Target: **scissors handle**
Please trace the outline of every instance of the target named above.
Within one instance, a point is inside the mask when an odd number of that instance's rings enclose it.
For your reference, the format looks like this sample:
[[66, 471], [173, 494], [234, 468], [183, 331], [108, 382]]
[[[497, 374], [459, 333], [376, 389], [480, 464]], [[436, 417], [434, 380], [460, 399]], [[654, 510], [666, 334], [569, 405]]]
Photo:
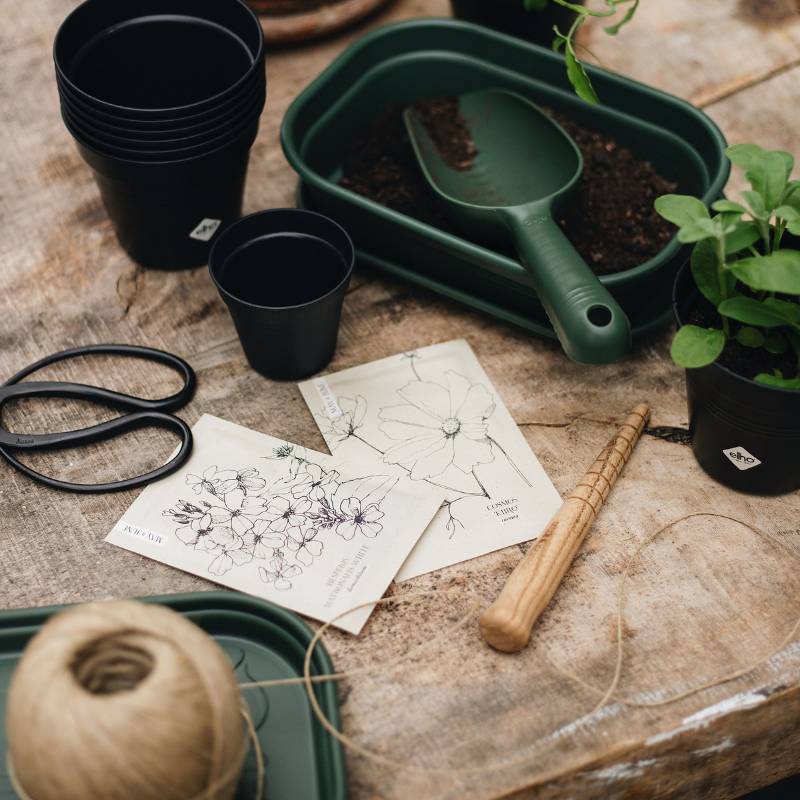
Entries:
[[[48, 396], [75, 397], [92, 400], [117, 407], [144, 410], [157, 410], [167, 412], [185, 406], [193, 395], [196, 385], [196, 376], [190, 365], [183, 359], [170, 353], [158, 349], [134, 345], [116, 344], [97, 344], [68, 349], [43, 358], [19, 371], [2, 385], [2, 390], [15, 385], [36, 371], [59, 362], [82, 356], [98, 354], [130, 356], [163, 364], [178, 372], [183, 380], [183, 386], [179, 391], [168, 397], [154, 400], [150, 400], [91, 386], [54, 381], [50, 382], [31, 382], [25, 386], [50, 385], [64, 389], [68, 387], [81, 387], [81, 394], [60, 394], [54, 390]], [[16, 396], [30, 396], [20, 391]], [[95, 393], [96, 397], [91, 397], [89, 391]], [[0, 404], [4, 401], [0, 393]]]
[[[149, 483], [173, 472], [183, 464], [191, 453], [193, 442], [191, 431], [183, 421], [167, 412], [182, 407], [191, 399], [196, 385], [196, 376], [189, 364], [173, 354], [147, 347], [111, 344], [74, 348], [48, 356], [21, 370], [0, 387], [0, 416], [4, 404], [13, 399], [33, 397], [52, 397], [81, 399], [131, 412], [114, 419], [82, 429], [45, 434], [18, 434], [4, 430], [0, 423], [0, 455], [15, 468], [32, 478], [52, 488], [79, 493], [98, 493], [124, 490]], [[168, 463], [140, 476], [101, 484], [78, 484], [46, 476], [20, 461], [10, 450], [32, 450], [61, 448], [95, 442], [142, 426], [155, 426], [171, 429], [179, 435], [182, 443], [178, 451]], [[55, 381], [40, 381], [20, 382], [33, 372], [60, 361], [91, 354], [102, 354], [131, 356], [161, 363], [178, 371], [183, 379], [183, 388], [169, 397], [152, 400], [89, 385]]]
[[[108, 425], [103, 433], [96, 432], [94, 441], [134, 428], [146, 426], [154, 426], [172, 429], [181, 437], [181, 445], [177, 453], [165, 464], [142, 475], [111, 482], [96, 484], [87, 484], [70, 482], [44, 475], [18, 459], [6, 448], [0, 446], [0, 454], [14, 467], [31, 478], [51, 488], [68, 492], [87, 494], [115, 492], [142, 486], [166, 476], [177, 470], [188, 458], [192, 451], [193, 441], [191, 430], [185, 422], [176, 416], [159, 412], [136, 412], [75, 433], [88, 433]], [[57, 446], [65, 446], [63, 440]], [[89, 441], [84, 437], [81, 442]]]

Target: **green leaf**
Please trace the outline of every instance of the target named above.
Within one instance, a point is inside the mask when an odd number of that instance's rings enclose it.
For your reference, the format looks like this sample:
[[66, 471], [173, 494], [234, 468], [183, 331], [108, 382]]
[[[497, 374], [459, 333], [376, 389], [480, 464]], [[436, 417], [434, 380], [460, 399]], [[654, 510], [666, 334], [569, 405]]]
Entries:
[[739, 203], [725, 199], [715, 201], [710, 208], [719, 212], [735, 212], [741, 214], [746, 213], [747, 209]]
[[582, 63], [577, 58], [571, 44], [568, 40], [566, 43], [565, 55], [567, 70], [567, 76], [577, 95], [582, 99], [590, 103], [595, 104], [599, 104], [599, 99]]
[[777, 298], [768, 298], [763, 301], [764, 306], [773, 313], [782, 317], [788, 324], [800, 324], [800, 304], [790, 301], [784, 300]]
[[787, 205], [781, 205], [774, 209], [773, 214], [778, 217], [788, 222], [800, 220], [800, 212], [791, 206]]
[[718, 312], [722, 315], [748, 325], [754, 325], [766, 328], [781, 327], [786, 324], [786, 320], [768, 307], [761, 301], [750, 297], [739, 296], [724, 300], [718, 307]]
[[800, 389], [800, 375], [793, 378], [787, 379], [779, 375], [774, 375], [766, 373], [760, 373], [755, 377], [755, 381], [764, 384], [779, 388], [788, 389]]
[[783, 203], [789, 204], [797, 210], [800, 211], [800, 188], [800, 180], [793, 180], [788, 183], [783, 195]]
[[745, 170], [749, 168], [752, 158], [758, 153], [762, 152], [762, 148], [754, 144], [736, 144], [728, 147], [725, 152], [731, 162]]
[[683, 243], [692, 243], [701, 241], [707, 239], [715, 239], [717, 235], [713, 232], [709, 232], [707, 228], [697, 225], [690, 225], [680, 229], [677, 235], [678, 240]]
[[774, 151], [783, 158], [785, 167], [785, 181], [788, 182], [795, 165], [795, 160], [793, 155], [785, 151]]
[[741, 259], [732, 263], [730, 269], [738, 279], [753, 289], [761, 291], [768, 291], [796, 295], [800, 295], [800, 251], [781, 249], [768, 255]]
[[788, 349], [789, 345], [785, 337], [778, 330], [773, 330], [766, 333], [764, 347], [769, 353], [779, 355], [785, 353]]
[[747, 180], [751, 183], [753, 190], [759, 193], [764, 201], [767, 211], [771, 211], [780, 204], [787, 182], [788, 176], [786, 170], [787, 165], [784, 156], [780, 152], [762, 151], [753, 155], [746, 173]]
[[767, 210], [765, 200], [759, 192], [749, 190], [742, 193], [743, 197], [747, 200], [752, 216], [757, 219], [764, 220], [769, 219], [769, 214]]
[[569, 2], [566, 0], [553, 0], [559, 5], [569, 9], [580, 15], [585, 16], [589, 15], [596, 16], [609, 16], [614, 13], [613, 11], [609, 12], [593, 12], [583, 6]]
[[679, 227], [689, 226], [698, 221], [710, 219], [708, 209], [698, 198], [687, 195], [667, 194], [656, 199], [654, 206], [658, 214]]
[[605, 27], [604, 29], [606, 33], [613, 36], [618, 34], [620, 29], [631, 21], [635, 14], [638, 8], [640, 0], [635, 0], [633, 4], [619, 22], [613, 25]]
[[678, 330], [671, 347], [671, 354], [673, 359], [678, 365], [688, 369], [706, 366], [714, 362], [724, 350], [726, 339], [724, 332], [718, 329], [707, 329], [692, 325], [684, 325]]
[[761, 238], [760, 232], [757, 224], [751, 221], [744, 221], [735, 223], [735, 230], [731, 233], [726, 234], [725, 243], [725, 247], [726, 255], [733, 255], [747, 248], [756, 242]]
[[[714, 306], [718, 306], [723, 298], [718, 271], [718, 259], [714, 243], [710, 240], [704, 240], [697, 243], [691, 254], [690, 265], [694, 280], [699, 290]], [[729, 273], [724, 273], [724, 280], [728, 280]]]
[[737, 332], [735, 338], [743, 346], [751, 348], [759, 348], [763, 346], [765, 342], [764, 334], [756, 328], [748, 326], [742, 326]]
[[800, 236], [800, 221], [794, 221], [796, 222], [791, 222], [787, 225], [787, 229], [791, 234]]

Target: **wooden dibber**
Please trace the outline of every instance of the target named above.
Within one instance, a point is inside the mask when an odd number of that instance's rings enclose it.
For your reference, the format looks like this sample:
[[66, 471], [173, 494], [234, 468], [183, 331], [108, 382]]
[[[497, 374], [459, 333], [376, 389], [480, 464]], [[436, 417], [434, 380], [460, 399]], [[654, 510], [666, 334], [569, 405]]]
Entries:
[[650, 410], [648, 404], [639, 404], [630, 414], [615, 436], [603, 450], [595, 462], [549, 523], [545, 530], [511, 574], [497, 599], [482, 615], [479, 622], [484, 639], [493, 647], [504, 652], [516, 652], [527, 646], [533, 626], [552, 598], [572, 562], [602, 506], [629, 458], [649, 418]]

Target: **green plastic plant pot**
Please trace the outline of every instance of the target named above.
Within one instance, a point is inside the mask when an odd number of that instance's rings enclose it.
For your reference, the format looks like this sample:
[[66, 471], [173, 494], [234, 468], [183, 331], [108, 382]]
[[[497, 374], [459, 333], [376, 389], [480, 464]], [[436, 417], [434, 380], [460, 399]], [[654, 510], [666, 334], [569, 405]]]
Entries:
[[[519, 286], [533, 287], [529, 274], [514, 257], [446, 232], [385, 207], [338, 185], [344, 156], [351, 141], [363, 131], [381, 108], [430, 96], [461, 94], [485, 88], [505, 88], [571, 117], [577, 123], [602, 132], [654, 164], [661, 175], [677, 183], [679, 192], [695, 194], [709, 203], [720, 196], [731, 167], [724, 154], [725, 140], [716, 125], [703, 113], [682, 100], [604, 70], [590, 68], [592, 79], [604, 102], [598, 107], [576, 98], [565, 76], [563, 58], [545, 49], [473, 24], [449, 20], [424, 19], [394, 24], [373, 31], [351, 46], [296, 98], [284, 117], [281, 135], [285, 155], [302, 180], [300, 202], [335, 219], [350, 232], [362, 261], [427, 287], [541, 335], [555, 338], [543, 307], [531, 303]], [[635, 337], [670, 323], [672, 288], [676, 272], [688, 257], [688, 250], [673, 238], [655, 257], [631, 269], [599, 277], [630, 319]]]

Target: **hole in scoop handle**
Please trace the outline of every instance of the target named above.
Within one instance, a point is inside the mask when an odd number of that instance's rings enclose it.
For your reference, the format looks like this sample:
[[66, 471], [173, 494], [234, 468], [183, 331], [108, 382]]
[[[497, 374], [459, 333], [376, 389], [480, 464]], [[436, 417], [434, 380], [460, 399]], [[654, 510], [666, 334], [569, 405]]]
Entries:
[[538, 212], [525, 207], [504, 210], [505, 219], [512, 233], [521, 261], [533, 278], [535, 288], [566, 354], [574, 361], [587, 364], [603, 364], [617, 361], [631, 351], [632, 344], [630, 323], [623, 310], [575, 249], [548, 211]]

